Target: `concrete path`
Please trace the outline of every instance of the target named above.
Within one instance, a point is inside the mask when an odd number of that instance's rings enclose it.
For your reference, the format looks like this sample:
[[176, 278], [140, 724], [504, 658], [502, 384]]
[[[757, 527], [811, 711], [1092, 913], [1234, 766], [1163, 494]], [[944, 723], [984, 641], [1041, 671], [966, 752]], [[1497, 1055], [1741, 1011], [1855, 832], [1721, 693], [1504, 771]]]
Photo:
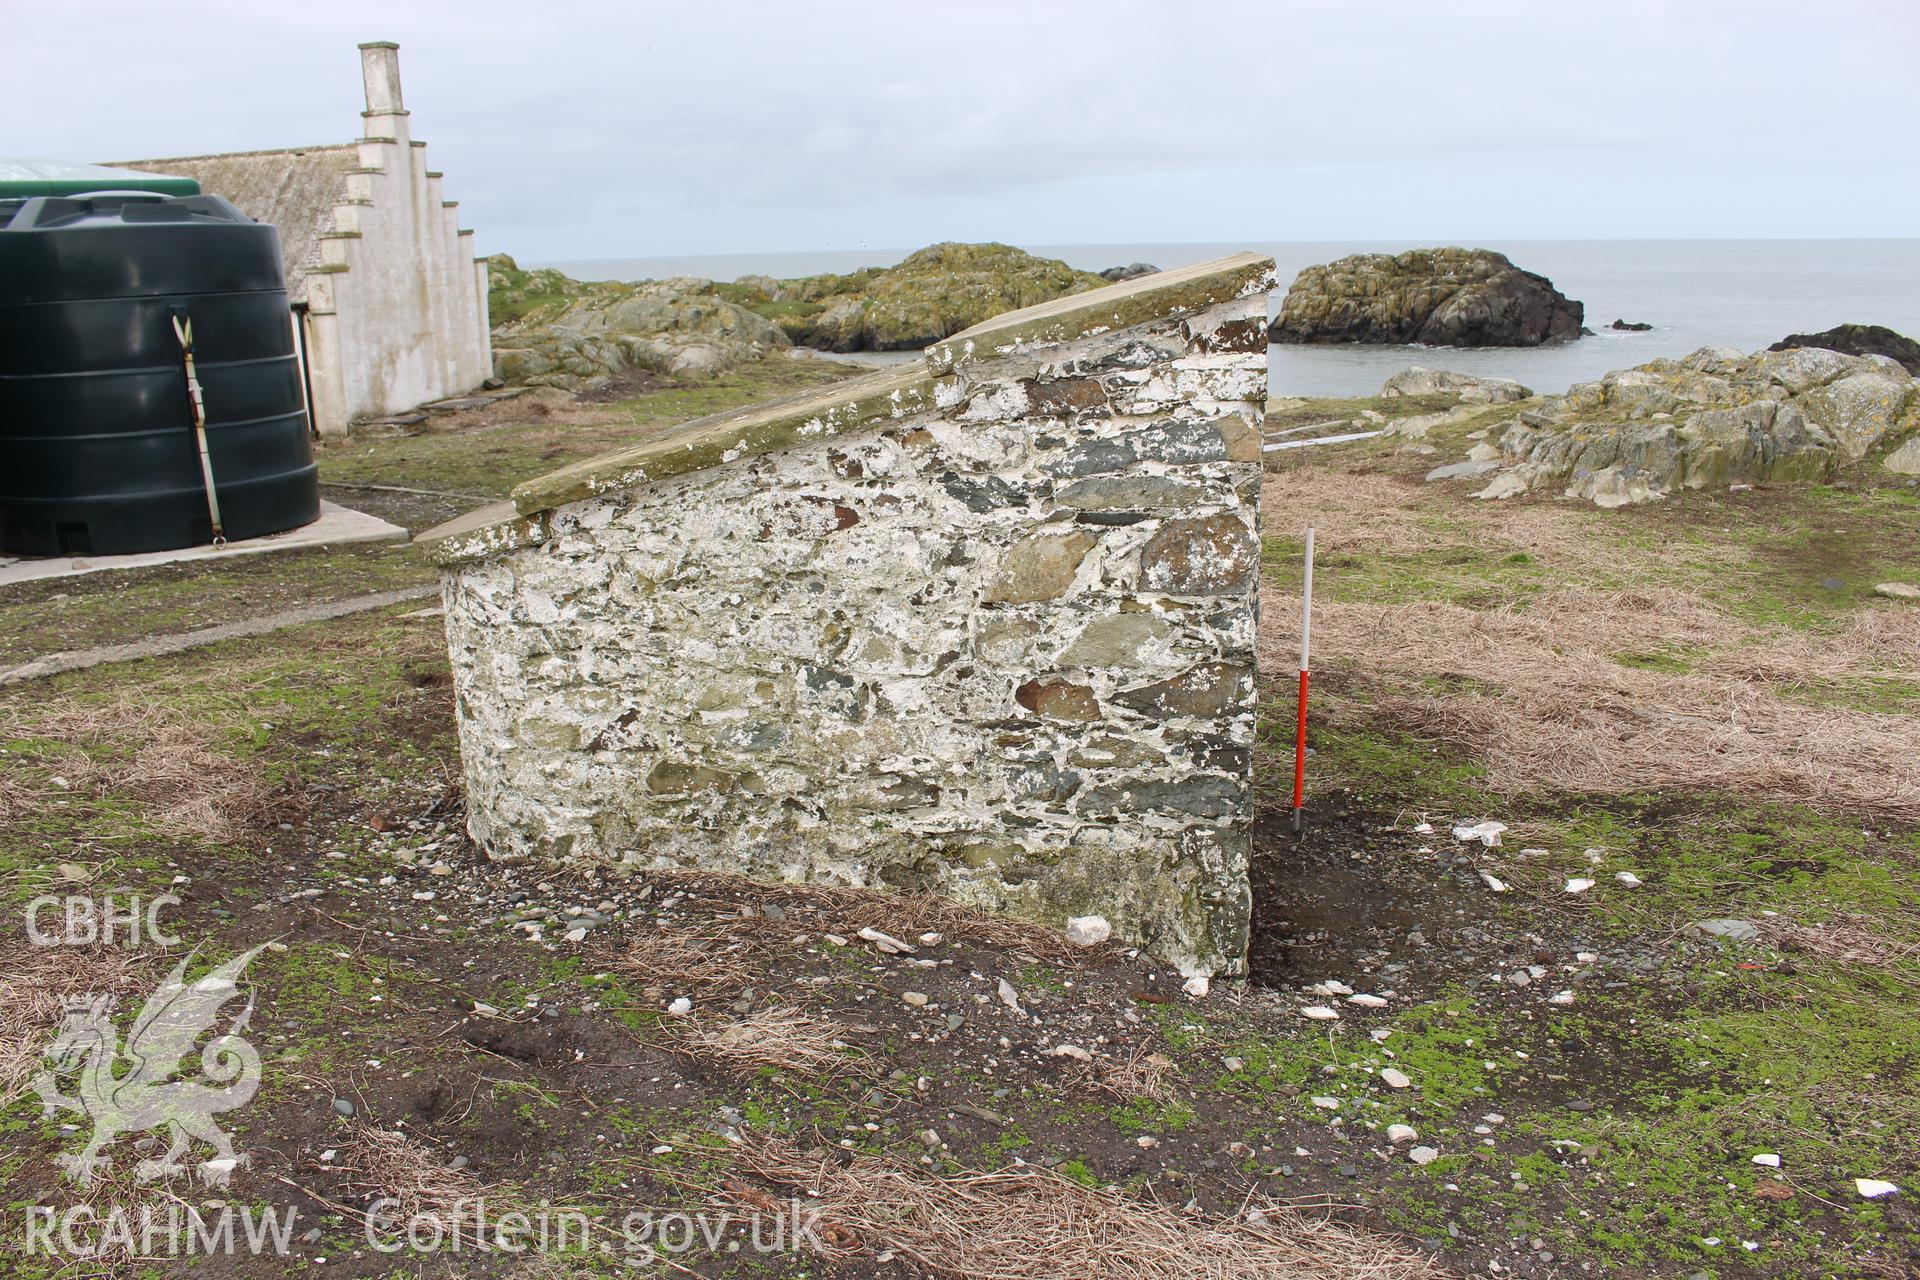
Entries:
[[226, 544], [217, 548], [205, 545], [148, 553], [108, 556], [24, 558], [0, 557], [0, 586], [53, 577], [173, 563], [185, 563], [318, 546], [377, 541], [405, 540], [408, 531], [379, 518], [322, 500], [320, 518], [309, 525], [276, 534]]
[[436, 583], [311, 605], [184, 633], [154, 636], [134, 642], [52, 654], [0, 671], [0, 686], [111, 663], [161, 656], [231, 639], [266, 634], [283, 628], [335, 618], [440, 594]]

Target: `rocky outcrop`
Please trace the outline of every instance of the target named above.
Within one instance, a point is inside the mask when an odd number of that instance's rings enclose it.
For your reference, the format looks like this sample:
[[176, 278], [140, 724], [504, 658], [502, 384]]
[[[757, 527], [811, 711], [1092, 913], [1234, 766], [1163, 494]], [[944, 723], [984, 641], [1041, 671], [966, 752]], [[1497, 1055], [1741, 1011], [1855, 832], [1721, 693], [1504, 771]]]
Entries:
[[1002, 244], [940, 243], [918, 251], [893, 268], [842, 275], [825, 275], [777, 282], [767, 311], [795, 344], [835, 352], [917, 350], [1003, 312], [1105, 285], [1102, 277]]
[[1440, 248], [1416, 250], [1398, 255], [1363, 254], [1308, 268], [1298, 274], [1269, 332], [1273, 342], [1303, 344], [1370, 343], [1471, 347], [1532, 346], [1579, 337], [1585, 312], [1581, 303], [1567, 299], [1545, 277], [1516, 268], [1504, 255], [1481, 249]]
[[1819, 348], [1856, 356], [1879, 355], [1895, 360], [1910, 374], [1920, 377], [1920, 343], [1884, 326], [1847, 323], [1816, 334], [1794, 334], [1772, 345], [1768, 350], [1776, 352], [1799, 348]]
[[1535, 393], [1511, 378], [1483, 377], [1445, 370], [1434, 370], [1414, 366], [1388, 378], [1380, 393], [1383, 398], [1453, 393], [1462, 403], [1495, 404], [1525, 400]]
[[1154, 265], [1141, 262], [1135, 262], [1127, 265], [1110, 267], [1098, 272], [1101, 278], [1109, 282], [1120, 282], [1159, 272], [1161, 269]]
[[[1679, 360], [1660, 359], [1570, 388], [1567, 394], [1517, 404], [1518, 416], [1491, 429], [1464, 462], [1436, 469], [1429, 480], [1492, 477], [1476, 497], [1501, 498], [1550, 485], [1605, 507], [1650, 500], [1678, 490], [1741, 484], [1821, 481], [1920, 426], [1920, 384], [1897, 363], [1882, 356], [1852, 357], [1816, 347], [1747, 354], [1710, 346]], [[1915, 447], [1911, 439], [1883, 461], [1889, 469]]]
[[552, 269], [508, 275], [511, 260], [499, 270], [516, 292], [506, 305], [520, 316], [493, 329], [495, 375], [504, 382], [580, 391], [590, 389], [631, 368], [679, 378], [704, 378], [791, 344], [778, 326], [765, 317], [720, 297], [711, 281], [689, 278], [636, 283], [574, 281]]
[[1629, 332], [1643, 332], [1652, 330], [1654, 326], [1650, 323], [1644, 322], [1630, 322], [1617, 317], [1608, 327], [1610, 330]]

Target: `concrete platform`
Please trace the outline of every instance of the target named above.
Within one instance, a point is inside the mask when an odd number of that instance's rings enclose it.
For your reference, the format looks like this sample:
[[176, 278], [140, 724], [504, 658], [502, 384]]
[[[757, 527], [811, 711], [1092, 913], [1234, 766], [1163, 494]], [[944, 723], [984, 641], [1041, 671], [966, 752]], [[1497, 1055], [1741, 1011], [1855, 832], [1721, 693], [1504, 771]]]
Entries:
[[25, 558], [0, 556], [0, 587], [36, 580], [112, 570], [194, 562], [304, 548], [351, 543], [405, 540], [409, 531], [379, 518], [322, 500], [320, 518], [309, 525], [274, 535], [231, 543], [219, 548], [204, 545], [157, 552], [112, 556]]

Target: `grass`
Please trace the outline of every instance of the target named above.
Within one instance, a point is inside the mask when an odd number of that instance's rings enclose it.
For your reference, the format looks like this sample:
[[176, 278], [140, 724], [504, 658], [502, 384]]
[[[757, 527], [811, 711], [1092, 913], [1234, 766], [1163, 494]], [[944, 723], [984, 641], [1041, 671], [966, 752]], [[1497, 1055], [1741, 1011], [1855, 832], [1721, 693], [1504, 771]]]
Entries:
[[305, 605], [433, 582], [433, 570], [417, 552], [401, 543], [379, 543], [234, 557], [230, 559], [37, 581], [10, 588], [0, 606], [0, 665], [49, 653], [131, 641], [155, 635], [183, 632]]
[[832, 361], [776, 356], [738, 366], [705, 382], [659, 388], [622, 400], [588, 406], [557, 400], [509, 402], [509, 420], [473, 430], [359, 436], [323, 447], [318, 456], [323, 484], [385, 484], [471, 495], [481, 499], [503, 498], [518, 484], [583, 458], [614, 449], [681, 422], [840, 380], [863, 369]]

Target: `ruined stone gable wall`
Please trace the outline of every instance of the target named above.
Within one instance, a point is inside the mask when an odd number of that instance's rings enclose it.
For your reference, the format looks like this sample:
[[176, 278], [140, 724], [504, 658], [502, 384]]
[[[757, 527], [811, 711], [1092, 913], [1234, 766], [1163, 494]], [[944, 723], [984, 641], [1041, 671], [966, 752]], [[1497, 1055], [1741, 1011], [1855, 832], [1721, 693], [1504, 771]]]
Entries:
[[1054, 923], [1093, 912], [1188, 974], [1243, 972], [1248, 928], [1261, 412], [1265, 396], [1265, 293], [1090, 338], [964, 362], [934, 384], [933, 407], [866, 428], [562, 506], [546, 514], [543, 541], [451, 567], [445, 593], [472, 833], [495, 857], [540, 856], [724, 869], [764, 877], [936, 890], [968, 903]]

